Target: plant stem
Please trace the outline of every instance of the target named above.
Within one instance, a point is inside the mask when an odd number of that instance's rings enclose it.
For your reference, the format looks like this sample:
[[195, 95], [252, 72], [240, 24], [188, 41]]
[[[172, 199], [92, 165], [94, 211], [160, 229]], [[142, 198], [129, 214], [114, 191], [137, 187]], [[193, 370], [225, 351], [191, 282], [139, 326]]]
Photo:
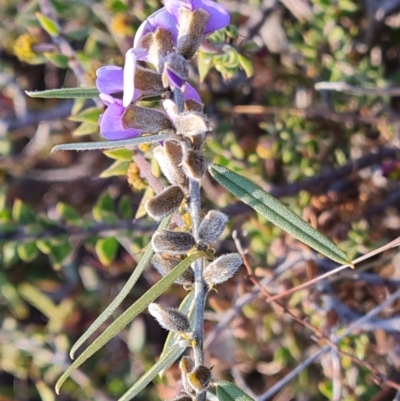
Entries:
[[[207, 294], [207, 285], [203, 278], [204, 257], [194, 262], [194, 271], [195, 281], [194, 285], [195, 299], [194, 298], [195, 306], [195, 323], [193, 336], [194, 340], [193, 350], [195, 366], [204, 365], [204, 359], [203, 346], [204, 338], [204, 314], [205, 302]], [[197, 242], [198, 239], [198, 233], [201, 217], [201, 205], [200, 184], [198, 181], [190, 179], [189, 184], [189, 211], [191, 219], [192, 229], [192, 234]], [[180, 114], [184, 111], [184, 98], [182, 92], [176, 88], [173, 93], [175, 103]], [[205, 401], [206, 396], [206, 392], [199, 394], [197, 400], [200, 401]], [[186, 143], [184, 146], [188, 146]]]

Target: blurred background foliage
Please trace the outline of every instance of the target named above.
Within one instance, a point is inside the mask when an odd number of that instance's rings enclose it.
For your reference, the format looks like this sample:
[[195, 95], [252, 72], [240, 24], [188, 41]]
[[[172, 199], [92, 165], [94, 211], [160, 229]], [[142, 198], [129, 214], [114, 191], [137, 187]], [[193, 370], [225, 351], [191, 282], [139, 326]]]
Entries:
[[[140, 23], [162, 5], [156, 0], [26, 0], [0, 0], [0, 400], [55, 400], [53, 384], [69, 364], [68, 352], [71, 345], [114, 298], [139, 260], [155, 226], [145, 215], [141, 206], [152, 190], [140, 175], [136, 155], [152, 158], [149, 145], [133, 150], [49, 153], [59, 143], [99, 140], [97, 120], [104, 107], [96, 100], [29, 99], [23, 91], [94, 85], [96, 68], [108, 64], [120, 65]], [[400, 112], [400, 1], [390, 0], [220, 0], [232, 14], [232, 26], [213, 35], [191, 66], [191, 82], [198, 87], [215, 130], [208, 138], [206, 149], [207, 160], [227, 166], [261, 185], [353, 256], [375, 249], [400, 235], [400, 162], [398, 153]], [[324, 343], [280, 309], [265, 302], [265, 294], [251, 282], [244, 271], [209, 297], [206, 319], [207, 364], [214, 367], [214, 377], [232, 380], [254, 397], [264, 393]], [[333, 266], [238, 202], [207, 176], [203, 182], [205, 208], [218, 207], [231, 216], [229, 228], [215, 251], [219, 254], [237, 249], [231, 235], [235, 232], [248, 253], [253, 276], [275, 295], [333, 268]], [[354, 272], [342, 272], [330, 280], [295, 293], [283, 301], [288, 310], [315, 326], [328, 337], [380, 304], [400, 283], [400, 255], [394, 249], [370, 260]], [[145, 313], [84, 365], [63, 388], [60, 400], [115, 400], [150, 367], [161, 351], [166, 333]], [[370, 370], [333, 350], [305, 369], [271, 400], [393, 400], [396, 391], [376, 383]], [[400, 383], [399, 301], [338, 345], [340, 350], [370, 363], [391, 380]], [[171, 399], [180, 389], [178, 368], [173, 367], [140, 394], [141, 400]], [[150, 266], [123, 305], [120, 312], [160, 278]], [[173, 286], [162, 298], [163, 303], [177, 307], [185, 292]], [[342, 81], [349, 85], [336, 91], [316, 90], [315, 83]]]

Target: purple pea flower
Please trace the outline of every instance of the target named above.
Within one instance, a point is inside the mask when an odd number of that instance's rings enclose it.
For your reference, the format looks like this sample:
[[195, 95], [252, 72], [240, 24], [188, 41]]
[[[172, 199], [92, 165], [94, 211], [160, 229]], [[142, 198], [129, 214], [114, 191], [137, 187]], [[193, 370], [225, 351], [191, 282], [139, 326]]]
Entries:
[[100, 97], [104, 104], [108, 106], [104, 113], [100, 116], [99, 120], [100, 132], [103, 137], [109, 140], [117, 140], [128, 139], [136, 137], [140, 135], [144, 131], [137, 129], [129, 128], [125, 130], [122, 124], [122, 117], [124, 113], [126, 108], [122, 105], [122, 101], [120, 99], [116, 99], [109, 95], [104, 93], [101, 93]]
[[165, 0], [165, 7], [170, 14], [177, 18], [178, 23], [180, 19], [180, 15], [179, 11], [181, 8], [185, 8], [191, 11], [193, 11], [200, 8], [208, 12], [210, 16], [210, 18], [205, 27], [204, 34], [210, 34], [217, 30], [223, 28], [229, 24], [230, 20], [230, 16], [228, 12], [225, 8], [211, 0]]

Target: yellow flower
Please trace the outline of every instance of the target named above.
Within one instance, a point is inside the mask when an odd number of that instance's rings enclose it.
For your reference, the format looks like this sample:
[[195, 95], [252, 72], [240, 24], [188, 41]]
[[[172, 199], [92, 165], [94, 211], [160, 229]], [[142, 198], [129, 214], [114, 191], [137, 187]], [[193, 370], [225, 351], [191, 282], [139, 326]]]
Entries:
[[17, 38], [14, 44], [14, 53], [19, 60], [28, 63], [32, 61], [37, 57], [37, 53], [33, 49], [33, 45], [37, 44], [39, 41], [28, 33], [24, 33]]
[[130, 163], [127, 173], [127, 180], [130, 185], [136, 190], [139, 191], [146, 189], [147, 185], [147, 183], [141, 178], [139, 173], [140, 173], [139, 169], [135, 163]]

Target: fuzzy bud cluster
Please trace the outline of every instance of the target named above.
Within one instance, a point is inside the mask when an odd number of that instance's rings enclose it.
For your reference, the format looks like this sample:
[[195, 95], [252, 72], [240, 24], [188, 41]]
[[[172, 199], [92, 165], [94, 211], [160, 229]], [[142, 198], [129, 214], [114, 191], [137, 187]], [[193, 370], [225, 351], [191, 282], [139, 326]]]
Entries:
[[170, 331], [180, 334], [184, 334], [189, 335], [192, 331], [190, 323], [187, 317], [177, 309], [169, 308], [165, 308], [155, 303], [151, 303], [148, 308], [150, 314], [156, 319], [160, 326]]
[[212, 378], [211, 369], [203, 365], [196, 366], [191, 358], [184, 356], [181, 360], [179, 366], [181, 373], [182, 384], [185, 391], [188, 394], [194, 395], [195, 394], [200, 394], [207, 390]]

